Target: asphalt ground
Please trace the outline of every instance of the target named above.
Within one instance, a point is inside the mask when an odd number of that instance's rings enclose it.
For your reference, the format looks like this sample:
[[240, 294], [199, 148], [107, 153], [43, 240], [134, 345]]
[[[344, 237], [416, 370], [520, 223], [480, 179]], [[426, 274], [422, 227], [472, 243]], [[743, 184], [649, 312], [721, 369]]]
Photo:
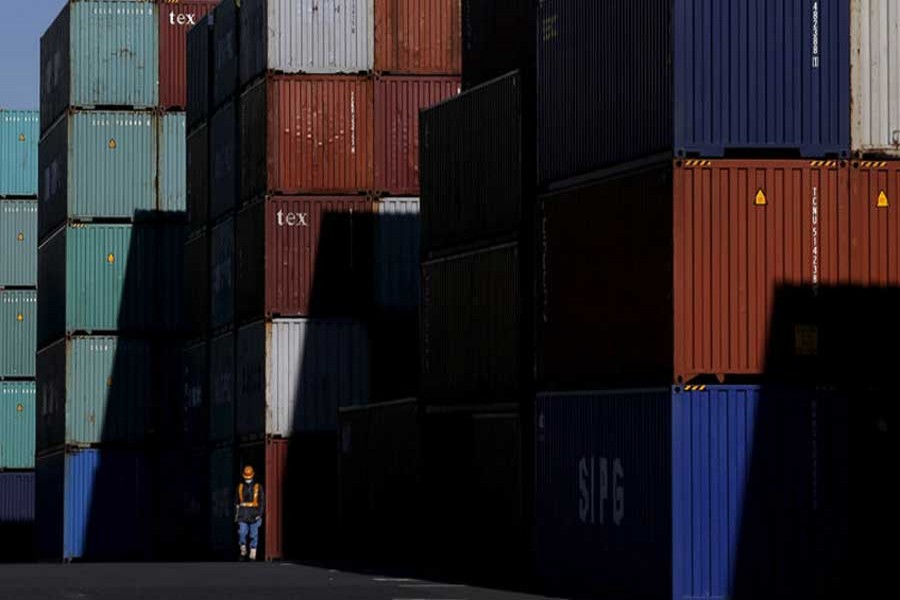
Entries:
[[24, 564], [0, 565], [0, 600], [223, 600], [300, 600], [537, 600], [543, 597], [510, 592], [408, 578], [355, 573], [289, 563], [183, 563], [171, 564], [156, 563], [152, 564]]

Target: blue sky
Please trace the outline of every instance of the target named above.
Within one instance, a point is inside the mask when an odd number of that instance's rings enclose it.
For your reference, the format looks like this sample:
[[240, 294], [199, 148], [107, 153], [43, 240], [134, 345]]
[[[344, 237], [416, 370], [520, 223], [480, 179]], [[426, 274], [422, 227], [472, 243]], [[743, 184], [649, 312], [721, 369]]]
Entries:
[[0, 108], [17, 109], [38, 109], [39, 97], [39, 73], [40, 37], [65, 3], [65, 0], [26, 0], [15, 3], [3, 0], [6, 9], [0, 21]]

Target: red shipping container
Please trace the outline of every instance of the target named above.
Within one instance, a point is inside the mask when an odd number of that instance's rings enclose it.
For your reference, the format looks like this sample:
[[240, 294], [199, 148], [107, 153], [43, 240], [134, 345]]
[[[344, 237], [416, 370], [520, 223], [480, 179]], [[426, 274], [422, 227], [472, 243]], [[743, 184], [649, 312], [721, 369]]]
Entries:
[[164, 0], [159, 3], [159, 105], [165, 110], [185, 110], [187, 102], [187, 53], [186, 46], [187, 32], [215, 7], [219, 0], [192, 0], [184, 2], [177, 0]]
[[270, 75], [243, 94], [240, 106], [241, 162], [241, 200], [247, 201], [264, 194], [354, 194], [371, 190], [374, 182], [373, 144], [374, 122], [374, 100], [371, 80], [365, 77], [347, 76], [300, 76]]
[[690, 382], [700, 376], [756, 376], [764, 373], [776, 289], [785, 285], [835, 285], [849, 282], [851, 252], [866, 251], [870, 240], [862, 239], [851, 249], [849, 202], [850, 176], [848, 164], [836, 161], [782, 161], [693, 160], [655, 165], [542, 197], [538, 273], [538, 376], [541, 389], [590, 389], [597, 386], [664, 385]]
[[459, 94], [461, 85], [459, 77], [383, 77], [375, 80], [375, 188], [380, 193], [401, 196], [419, 196], [419, 111], [439, 103], [448, 98]]
[[240, 322], [249, 322], [265, 317], [291, 316], [340, 317], [362, 316], [368, 309], [372, 296], [371, 240], [372, 232], [372, 202], [366, 198], [344, 197], [271, 197], [246, 207], [238, 216], [237, 231], [237, 311]]
[[375, 0], [376, 23], [375, 28], [375, 70], [381, 72], [412, 74], [442, 74], [457, 75], [461, 73], [462, 65], [461, 13], [459, 0]]
[[868, 286], [900, 286], [900, 161], [860, 161], [852, 163], [851, 178], [850, 218], [851, 222], [851, 248], [862, 250], [853, 253], [851, 268], [852, 284]]

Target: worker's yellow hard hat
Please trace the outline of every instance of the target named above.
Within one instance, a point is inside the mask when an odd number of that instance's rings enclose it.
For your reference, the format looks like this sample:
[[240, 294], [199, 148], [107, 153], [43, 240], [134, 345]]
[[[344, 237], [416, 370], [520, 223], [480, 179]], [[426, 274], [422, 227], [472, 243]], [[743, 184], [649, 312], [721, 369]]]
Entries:
[[246, 479], [251, 479], [254, 477], [255, 473], [253, 467], [248, 465], [244, 467], [243, 472], [243, 477]]

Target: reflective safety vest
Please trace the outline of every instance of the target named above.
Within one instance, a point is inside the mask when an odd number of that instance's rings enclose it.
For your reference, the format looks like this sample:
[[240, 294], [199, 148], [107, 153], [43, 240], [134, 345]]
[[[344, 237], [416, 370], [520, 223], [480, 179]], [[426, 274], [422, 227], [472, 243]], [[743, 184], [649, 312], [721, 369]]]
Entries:
[[238, 495], [241, 500], [240, 507], [249, 508], [259, 508], [259, 497], [260, 483], [253, 483], [253, 497], [251, 502], [244, 502], [244, 484], [240, 482], [238, 489]]

